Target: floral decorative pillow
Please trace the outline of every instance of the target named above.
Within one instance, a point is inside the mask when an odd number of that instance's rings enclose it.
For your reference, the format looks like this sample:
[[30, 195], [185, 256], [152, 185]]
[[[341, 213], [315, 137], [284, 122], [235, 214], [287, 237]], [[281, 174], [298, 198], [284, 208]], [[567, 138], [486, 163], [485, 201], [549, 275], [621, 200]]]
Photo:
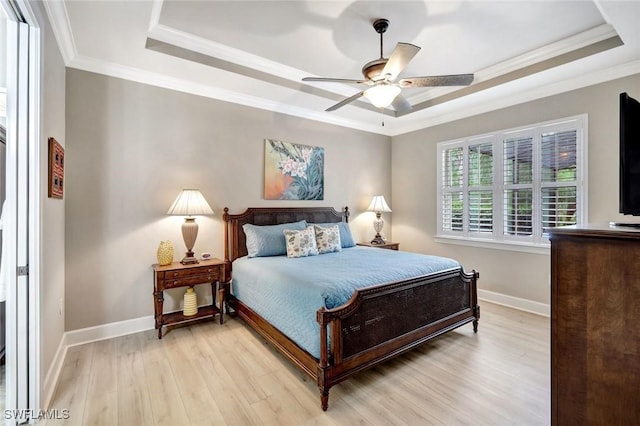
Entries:
[[347, 248], [356, 246], [356, 244], [351, 233], [348, 222], [338, 222], [336, 223], [317, 223], [315, 224], [323, 227], [327, 227], [335, 225], [339, 226], [340, 233], [340, 237], [342, 248]]
[[342, 250], [339, 225], [338, 224], [330, 226], [322, 226], [314, 225], [316, 243], [319, 254], [334, 252], [338, 252]]
[[283, 230], [286, 242], [287, 257], [292, 258], [311, 256], [318, 255], [318, 251], [316, 243], [314, 228], [312, 225], [303, 230]]

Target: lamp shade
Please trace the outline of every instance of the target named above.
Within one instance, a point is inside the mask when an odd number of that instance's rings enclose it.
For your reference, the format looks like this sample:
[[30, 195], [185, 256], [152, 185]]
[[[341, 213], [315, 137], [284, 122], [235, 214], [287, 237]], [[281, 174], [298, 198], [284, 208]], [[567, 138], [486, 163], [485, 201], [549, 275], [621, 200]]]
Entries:
[[167, 212], [168, 215], [195, 216], [198, 215], [210, 215], [214, 213], [213, 211], [199, 190], [195, 189], [183, 189]]
[[385, 197], [381, 195], [378, 195], [374, 196], [368, 208], [367, 207], [367, 211], [380, 212], [392, 212], [391, 208], [389, 207], [384, 198]]
[[400, 87], [387, 84], [378, 84], [368, 89], [364, 92], [364, 96], [375, 106], [379, 108], [385, 108], [391, 104], [395, 98], [401, 91]]

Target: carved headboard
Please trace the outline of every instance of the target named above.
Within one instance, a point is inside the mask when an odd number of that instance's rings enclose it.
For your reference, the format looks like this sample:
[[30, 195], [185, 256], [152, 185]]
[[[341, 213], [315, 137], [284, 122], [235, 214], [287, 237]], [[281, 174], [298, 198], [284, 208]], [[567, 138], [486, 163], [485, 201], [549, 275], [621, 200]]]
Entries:
[[343, 212], [338, 212], [332, 207], [314, 207], [250, 208], [239, 214], [229, 214], [229, 207], [225, 207], [223, 217], [225, 224], [225, 260], [228, 264], [239, 257], [247, 255], [246, 238], [243, 228], [243, 224], [266, 225], [275, 225], [300, 221], [305, 220], [309, 223], [327, 223], [348, 222], [349, 212], [348, 207], [344, 207]]

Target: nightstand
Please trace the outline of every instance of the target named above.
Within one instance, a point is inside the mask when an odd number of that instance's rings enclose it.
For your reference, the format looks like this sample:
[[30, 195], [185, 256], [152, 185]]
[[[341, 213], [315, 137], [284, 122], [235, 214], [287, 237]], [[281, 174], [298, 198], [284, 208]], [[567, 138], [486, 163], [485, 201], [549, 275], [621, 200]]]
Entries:
[[357, 243], [358, 246], [365, 246], [379, 248], [394, 250], [399, 250], [399, 243], [388, 242], [383, 244], [373, 244], [369, 242], [360, 242], [362, 243]]
[[[162, 339], [162, 329], [163, 325], [169, 325], [208, 318], [215, 318], [216, 315], [220, 315], [220, 324], [223, 324], [223, 304], [227, 286], [220, 282], [224, 274], [224, 261], [215, 258], [207, 260], [202, 260], [196, 264], [184, 265], [178, 262], [163, 266], [153, 264], [154, 278], [154, 293], [155, 327], [158, 331], [158, 338]], [[163, 312], [164, 291], [172, 288], [191, 287], [200, 284], [211, 284], [212, 304], [208, 306], [199, 306], [197, 314], [190, 316], [184, 316], [182, 310], [168, 313]], [[215, 297], [217, 284], [219, 289], [217, 295], [219, 308], [216, 306]]]

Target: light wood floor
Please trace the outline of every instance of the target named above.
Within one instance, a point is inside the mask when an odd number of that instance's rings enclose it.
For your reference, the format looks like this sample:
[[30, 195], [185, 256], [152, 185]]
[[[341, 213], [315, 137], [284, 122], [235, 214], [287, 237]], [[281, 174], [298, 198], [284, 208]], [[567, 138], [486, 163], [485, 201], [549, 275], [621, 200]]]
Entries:
[[321, 411], [316, 384], [285, 360], [239, 319], [227, 319], [224, 325], [208, 322], [170, 330], [162, 340], [158, 340], [155, 330], [69, 348], [50, 409], [70, 409], [70, 418], [66, 421], [50, 421], [46, 424], [108, 425], [305, 425], [309, 424], [344, 425], [362, 424], [373, 425], [455, 425], [459, 424], [504, 425], [549, 425], [550, 411], [550, 334], [549, 319], [488, 303], [481, 303], [481, 317], [478, 335], [473, 333], [471, 324], [444, 335], [382, 365], [359, 374], [331, 389], [328, 412]]

